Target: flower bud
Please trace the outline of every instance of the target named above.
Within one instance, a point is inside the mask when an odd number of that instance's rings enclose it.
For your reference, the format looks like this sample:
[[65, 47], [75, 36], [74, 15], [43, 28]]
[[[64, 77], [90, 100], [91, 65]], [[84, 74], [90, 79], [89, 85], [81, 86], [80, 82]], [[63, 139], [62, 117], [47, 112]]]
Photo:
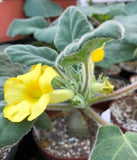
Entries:
[[114, 86], [112, 85], [107, 81], [104, 83], [93, 83], [91, 86], [92, 90], [97, 93], [108, 95], [108, 94], [113, 93]]
[[101, 47], [95, 50], [91, 53], [92, 61], [95, 62], [99, 62], [99, 61], [103, 60], [104, 56], [104, 49], [103, 51], [104, 46]]

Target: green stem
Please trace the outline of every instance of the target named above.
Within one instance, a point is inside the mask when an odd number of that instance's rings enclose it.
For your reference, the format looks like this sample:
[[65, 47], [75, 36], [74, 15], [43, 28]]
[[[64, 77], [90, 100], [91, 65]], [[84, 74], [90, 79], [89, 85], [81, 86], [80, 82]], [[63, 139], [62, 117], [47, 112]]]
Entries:
[[98, 20], [91, 16], [92, 17], [88, 17], [95, 22], [98, 26], [101, 24]]
[[45, 109], [48, 110], [70, 110], [74, 108], [70, 107], [73, 105], [71, 104], [61, 103], [57, 103], [55, 104], [48, 104], [47, 108]]
[[59, 76], [66, 80], [70, 81], [70, 78], [66, 75], [65, 74], [65, 73], [60, 70], [57, 66], [53, 66], [53, 69], [57, 72]]
[[85, 108], [84, 111], [89, 117], [93, 119], [97, 122], [104, 126], [106, 125], [110, 125], [100, 117], [92, 108], [88, 106], [88, 107]]
[[91, 80], [91, 72], [90, 74], [91, 70], [90, 68], [89, 70], [89, 61], [88, 63], [89, 59], [87, 62], [82, 64], [83, 66], [83, 84], [82, 93], [85, 94], [86, 94], [88, 88]]
[[118, 90], [111, 94], [105, 96], [105, 95], [93, 98], [88, 102], [88, 105], [90, 105], [90, 104], [104, 100], [108, 100], [109, 99], [114, 98], [128, 92], [133, 90], [137, 88], [137, 82], [135, 83], [134, 83], [128, 86]]

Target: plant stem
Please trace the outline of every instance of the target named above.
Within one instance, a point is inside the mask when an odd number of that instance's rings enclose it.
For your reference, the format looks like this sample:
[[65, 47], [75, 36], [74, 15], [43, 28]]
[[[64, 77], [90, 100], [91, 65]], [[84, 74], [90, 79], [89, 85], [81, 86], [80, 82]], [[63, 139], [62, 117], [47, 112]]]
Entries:
[[89, 67], [89, 65], [88, 61], [89, 61], [88, 59], [86, 63], [81, 64], [83, 65], [83, 84], [82, 93], [85, 94], [86, 93], [89, 86], [89, 84], [91, 79], [91, 75]]
[[91, 16], [92, 17], [88, 17], [95, 22], [98, 26], [101, 24], [98, 20]]
[[118, 90], [111, 94], [105, 96], [105, 95], [93, 98], [88, 102], [88, 105], [90, 105], [90, 104], [104, 100], [106, 100], [117, 97], [118, 96], [133, 90], [137, 88], [137, 82], [134, 83], [128, 86]]
[[57, 72], [59, 76], [66, 80], [70, 81], [69, 77], [66, 75], [65, 74], [65, 73], [60, 70], [57, 66], [53, 66], [53, 69]]
[[107, 125], [109, 125], [109, 123], [108, 123], [101, 118], [92, 108], [88, 106], [88, 107], [85, 108], [84, 111], [89, 117], [93, 119], [99, 123], [104, 126]]
[[57, 103], [55, 104], [48, 104], [47, 108], [45, 109], [48, 110], [70, 110], [74, 108], [70, 107], [73, 105], [71, 104], [61, 103]]

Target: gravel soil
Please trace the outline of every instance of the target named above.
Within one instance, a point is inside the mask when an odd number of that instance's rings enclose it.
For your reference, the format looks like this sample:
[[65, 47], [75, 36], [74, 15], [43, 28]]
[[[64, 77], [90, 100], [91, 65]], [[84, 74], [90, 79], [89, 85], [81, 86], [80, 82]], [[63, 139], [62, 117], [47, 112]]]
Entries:
[[37, 128], [37, 135], [39, 135], [39, 137], [36, 137], [37, 139], [42, 145], [46, 151], [59, 157], [67, 157], [65, 158], [84, 156], [88, 156], [90, 153], [91, 149], [93, 146], [96, 135], [96, 134], [98, 127], [96, 123], [92, 120], [88, 118], [87, 120], [88, 122], [89, 132], [84, 138], [80, 139], [74, 136], [71, 136], [67, 134], [67, 127], [65, 121], [66, 117], [65, 116], [61, 117], [63, 116], [56, 118], [52, 119], [53, 126], [53, 130], [50, 132], [44, 132], [46, 131], [39, 128]]
[[134, 96], [130, 96], [124, 97], [115, 101], [111, 104], [111, 112], [113, 116], [118, 123], [118, 125], [121, 125], [129, 131], [137, 132], [137, 95], [135, 94]]

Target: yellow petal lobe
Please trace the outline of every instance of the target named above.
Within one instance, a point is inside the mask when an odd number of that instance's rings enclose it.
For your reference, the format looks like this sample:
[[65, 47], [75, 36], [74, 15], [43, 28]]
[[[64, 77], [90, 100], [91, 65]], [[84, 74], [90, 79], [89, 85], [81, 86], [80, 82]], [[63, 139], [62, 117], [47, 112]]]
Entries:
[[8, 105], [4, 108], [3, 113], [4, 113], [4, 117], [9, 119], [10, 121], [15, 122], [20, 122], [26, 118], [30, 113], [30, 109], [33, 104], [34, 103], [32, 103], [28, 101], [22, 101], [22, 102], [16, 105]]
[[57, 73], [52, 69], [53, 68], [48, 66], [44, 66], [42, 67], [43, 73], [39, 79], [39, 81], [40, 87], [43, 93], [48, 93], [53, 91], [53, 89], [51, 83], [52, 79], [57, 76]]
[[4, 88], [4, 97], [8, 105], [9, 104], [15, 104], [19, 103], [24, 100], [26, 99], [26, 97], [27, 89], [25, 85], [21, 83], [21, 81], [16, 78], [12, 78], [8, 79], [5, 83]]
[[32, 106], [31, 107], [30, 111], [31, 113], [29, 117], [28, 116], [28, 121], [31, 121], [38, 117], [39, 115], [43, 113], [50, 101], [50, 95], [49, 94], [45, 94], [43, 95], [42, 95], [38, 101]]
[[35, 68], [34, 66], [32, 70], [31, 68], [31, 71], [25, 74], [18, 76], [17, 75], [17, 79], [21, 80], [24, 85], [26, 85], [26, 87], [30, 88], [30, 89], [34, 87], [32, 86], [38, 86], [38, 80], [41, 75], [41, 64], [36, 65]]

